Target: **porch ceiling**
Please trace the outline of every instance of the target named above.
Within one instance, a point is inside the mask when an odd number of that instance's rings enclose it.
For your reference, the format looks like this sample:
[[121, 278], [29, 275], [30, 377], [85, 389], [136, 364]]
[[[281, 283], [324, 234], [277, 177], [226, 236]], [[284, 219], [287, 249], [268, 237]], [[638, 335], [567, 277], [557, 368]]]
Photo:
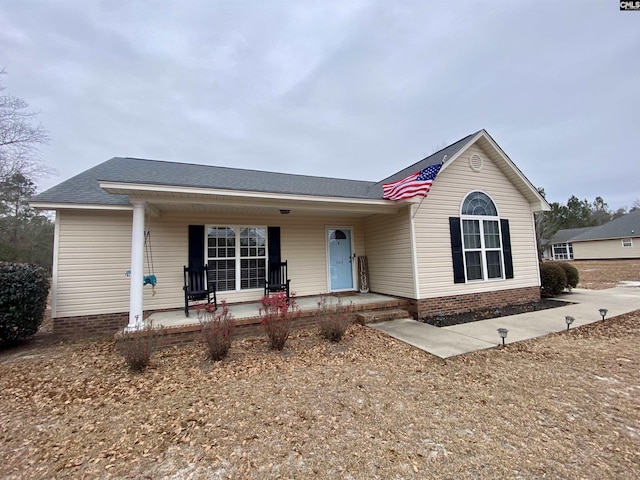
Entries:
[[291, 216], [366, 216], [374, 214], [393, 214], [398, 212], [399, 208], [406, 207], [405, 202], [391, 202], [387, 200], [314, 196], [310, 195], [292, 195], [258, 192], [228, 191], [144, 185], [103, 183], [101, 187], [110, 193], [128, 195], [131, 201], [143, 201], [153, 213], [160, 216], [163, 212], [172, 213], [210, 213], [244, 215], [276, 215], [282, 210], [289, 210]]

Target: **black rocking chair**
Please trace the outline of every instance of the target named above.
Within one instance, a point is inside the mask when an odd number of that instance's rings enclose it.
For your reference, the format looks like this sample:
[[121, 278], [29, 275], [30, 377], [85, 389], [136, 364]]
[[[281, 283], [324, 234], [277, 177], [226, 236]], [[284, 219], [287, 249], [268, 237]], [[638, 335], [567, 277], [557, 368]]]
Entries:
[[208, 275], [208, 265], [190, 268], [183, 266], [184, 281], [185, 307], [185, 315], [189, 318], [189, 301], [195, 301], [205, 300], [209, 303], [213, 303], [215, 309], [217, 308], [216, 287], [215, 282], [210, 282]]
[[279, 292], [281, 291], [286, 293], [287, 302], [289, 302], [290, 296], [290, 279], [288, 278], [287, 265], [287, 261], [282, 262], [269, 262], [268, 267], [267, 277], [265, 281], [264, 294], [266, 296], [273, 292]]

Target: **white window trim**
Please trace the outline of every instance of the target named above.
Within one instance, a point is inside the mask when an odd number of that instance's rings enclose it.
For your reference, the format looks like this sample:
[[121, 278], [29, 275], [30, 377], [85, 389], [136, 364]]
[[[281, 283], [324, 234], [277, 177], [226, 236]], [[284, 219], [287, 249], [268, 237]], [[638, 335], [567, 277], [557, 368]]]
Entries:
[[[573, 252], [572, 243], [565, 242], [567, 243], [560, 243], [552, 244], [551, 251], [552, 255], [552, 259], [556, 261], [573, 260]], [[555, 249], [556, 246], [560, 247], [564, 247], [566, 258], [562, 257], [562, 253], [556, 256]]]
[[[502, 235], [500, 217], [492, 216], [481, 216], [461, 215], [460, 220], [461, 224], [463, 263], [464, 265], [465, 279], [467, 283], [486, 282], [501, 281], [505, 279], [504, 245], [502, 243]], [[481, 248], [466, 248], [464, 240], [464, 220], [473, 220], [479, 222]], [[481, 253], [482, 269], [483, 279], [469, 279], [468, 274], [466, 260], [466, 252], [478, 251]], [[500, 244], [500, 248], [489, 248], [485, 247], [484, 227], [484, 220], [497, 222]], [[488, 278], [488, 269], [486, 255], [488, 251], [498, 251], [500, 255], [501, 269], [501, 277]]]
[[[622, 247], [626, 248], [631, 247], [633, 247], [633, 241], [631, 237], [627, 238], [623, 238], [622, 241]], [[626, 243], [627, 242], [629, 243]]]
[[[466, 283], [495, 282], [505, 280], [504, 246], [502, 240], [502, 227], [500, 219], [500, 213], [497, 205], [492, 196], [483, 190], [474, 189], [470, 191], [464, 196], [460, 205], [460, 226], [462, 239], [462, 252], [465, 280]], [[498, 216], [476, 215], [466, 215], [462, 213], [462, 209], [466, 200], [471, 194], [478, 192], [486, 195], [492, 202]], [[478, 220], [480, 228], [481, 249], [466, 249], [464, 242], [464, 228], [463, 220]], [[477, 279], [469, 280], [467, 271], [466, 256], [467, 251], [481, 251], [483, 279]], [[488, 249], [485, 247], [484, 226], [482, 220], [496, 221], [498, 225], [498, 229], [500, 244], [500, 249], [492, 248]], [[486, 257], [486, 251], [499, 251], [500, 255], [501, 267], [501, 277], [492, 278], [488, 278], [488, 271]]]
[[[268, 227], [265, 225], [247, 225], [213, 224], [205, 224], [205, 238], [204, 242], [205, 250], [205, 264], [208, 265], [210, 260], [223, 260], [226, 258], [218, 257], [209, 257], [208, 244], [208, 230], [210, 227], [219, 228], [233, 228], [236, 240], [235, 245], [235, 253], [234, 257], [236, 274], [235, 279], [235, 290], [224, 290], [221, 292], [229, 292], [234, 293], [241, 292], [258, 291], [263, 289], [263, 287], [250, 288], [244, 289], [241, 288], [241, 259], [255, 259], [264, 257], [240, 257], [240, 229], [245, 228], [261, 228], [265, 230], [265, 268], [268, 268]], [[228, 256], [226, 259], [230, 259]]]

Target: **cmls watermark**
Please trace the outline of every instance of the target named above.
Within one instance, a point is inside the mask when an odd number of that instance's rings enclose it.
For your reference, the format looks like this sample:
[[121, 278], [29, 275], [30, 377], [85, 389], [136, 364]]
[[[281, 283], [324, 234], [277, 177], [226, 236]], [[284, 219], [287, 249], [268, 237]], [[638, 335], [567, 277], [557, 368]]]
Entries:
[[640, 0], [620, 0], [620, 11], [640, 11]]

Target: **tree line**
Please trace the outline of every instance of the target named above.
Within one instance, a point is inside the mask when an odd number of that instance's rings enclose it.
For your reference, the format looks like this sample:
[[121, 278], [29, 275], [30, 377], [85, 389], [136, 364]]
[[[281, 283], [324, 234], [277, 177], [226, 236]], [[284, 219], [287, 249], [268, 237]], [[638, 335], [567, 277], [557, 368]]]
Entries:
[[[640, 209], [640, 199], [635, 200], [631, 208], [620, 208], [616, 210], [611, 209], [602, 197], [598, 196], [591, 202], [585, 198], [581, 200], [572, 194], [565, 205], [555, 201], [550, 204], [551, 210], [547, 212], [540, 212], [535, 214], [536, 233], [539, 250], [543, 240], [547, 240], [553, 237], [558, 230], [594, 226], [598, 226], [636, 210]], [[541, 187], [538, 192], [544, 197], [546, 192]]]
[[[5, 88], [0, 82], [0, 261], [5, 262], [34, 263], [51, 271], [53, 245], [54, 225], [46, 215], [30, 206], [28, 202], [36, 192], [37, 187], [35, 182], [50, 172], [39, 158], [38, 146], [47, 142], [49, 137], [45, 129], [37, 120], [37, 112], [32, 111], [24, 100], [5, 93]], [[0, 69], [0, 75], [4, 75], [5, 71]]]

